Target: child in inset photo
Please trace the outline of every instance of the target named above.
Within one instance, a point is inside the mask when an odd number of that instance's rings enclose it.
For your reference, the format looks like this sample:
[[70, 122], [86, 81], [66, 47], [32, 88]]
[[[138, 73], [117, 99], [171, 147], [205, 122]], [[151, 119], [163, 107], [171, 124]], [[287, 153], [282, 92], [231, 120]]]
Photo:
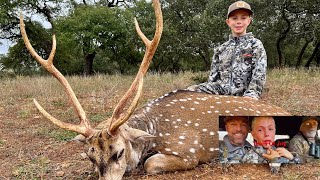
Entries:
[[300, 156], [295, 153], [290, 152], [286, 148], [282, 147], [275, 147], [275, 143], [276, 127], [275, 122], [273, 117], [269, 116], [265, 117], [262, 116], [258, 117], [254, 117], [251, 124], [251, 134], [254, 140], [254, 147], [246, 155], [243, 159], [244, 162], [251, 163], [269, 163], [273, 172], [279, 171], [281, 164], [286, 163], [301, 163]]

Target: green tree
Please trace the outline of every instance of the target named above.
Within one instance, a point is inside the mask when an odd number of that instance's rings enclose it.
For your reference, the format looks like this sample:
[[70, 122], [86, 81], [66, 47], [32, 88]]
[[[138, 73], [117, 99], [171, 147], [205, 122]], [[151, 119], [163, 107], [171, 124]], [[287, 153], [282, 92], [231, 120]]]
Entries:
[[[80, 73], [90, 74], [94, 72], [115, 73], [130, 73], [136, 71], [144, 53], [144, 46], [134, 30], [133, 17], [137, 17], [142, 30], [149, 38], [153, 38], [155, 22], [154, 13], [149, 1], [144, 0], [134, 1], [107, 1], [103, 0], [97, 1], [91, 0], [75, 1], [50, 0], [42, 1], [33, 0], [19, 3], [20, 8], [29, 14], [37, 14], [53, 24], [58, 40], [58, 47], [55, 61], [55, 65], [66, 74]], [[191, 1], [183, 0], [161, 0], [164, 22], [164, 32], [150, 68], [156, 71], [169, 71], [174, 72], [188, 70], [209, 70], [214, 48], [227, 40], [230, 32], [225, 22], [228, 6], [235, 0], [218, 0], [214, 1], [208, 0]], [[293, 0], [248, 0], [254, 11], [253, 21], [248, 30], [253, 32], [255, 36], [263, 42], [268, 56], [268, 67], [293, 66], [297, 67], [319, 65], [320, 52], [319, 47], [319, 12], [320, 6], [317, 0], [303, 0], [299, 1]], [[4, 1], [0, 6], [0, 26], [4, 31], [0, 32], [0, 37], [12, 40], [17, 43], [16, 47], [10, 51], [8, 56], [0, 59], [16, 69], [30, 68], [39, 69], [32, 65], [25, 66], [30, 63], [27, 56], [19, 59], [19, 49], [24, 47], [19, 44], [20, 35], [17, 30], [17, 1]], [[36, 23], [26, 16], [27, 29], [30, 39], [39, 53], [45, 57], [49, 54], [51, 47], [45, 44], [51, 44], [51, 30], [41, 29], [41, 25]]]
[[[8, 55], [4, 57], [1, 59], [1, 63], [4, 65], [4, 69], [10, 69], [14, 70], [15, 73], [20, 74], [32, 74], [32, 72], [39, 70], [39, 65], [29, 53], [25, 47], [24, 43], [22, 39], [18, 39], [20, 40], [16, 40], [17, 44], [10, 48], [9, 51]], [[51, 49], [50, 34], [40, 23], [33, 22], [33, 23], [29, 22], [25, 22], [26, 26], [26, 30], [29, 36], [29, 38], [33, 46], [36, 50], [39, 55], [45, 58], [47, 57]]]
[[[84, 72], [87, 75], [92, 74], [93, 61], [98, 53], [103, 54], [107, 57], [102, 59], [107, 60], [121, 73], [127, 72], [131, 68], [127, 65], [132, 65], [136, 66], [140, 53], [136, 51], [136, 47], [132, 41], [132, 32], [134, 28], [131, 14], [126, 11], [122, 8], [110, 8], [103, 5], [103, 1], [95, 2], [83, 1], [79, 3], [70, 0], [70, 4], [62, 3], [64, 1], [38, 1], [34, 0], [20, 3], [7, 2], [0, 5], [7, 10], [1, 11], [0, 25], [8, 30], [2, 32], [2, 38], [11, 39], [18, 44], [10, 50], [9, 55], [1, 60], [7, 68], [13, 68], [18, 72], [23, 72], [22, 69], [27, 67], [29, 71], [38, 70], [37, 66], [29, 66], [33, 61], [26, 52], [23, 57], [18, 52], [25, 52], [23, 46], [18, 28], [17, 8], [14, 8], [18, 5], [27, 13], [41, 14], [45, 19], [51, 23], [53, 29], [57, 34], [58, 44], [56, 57], [54, 62], [55, 66], [63, 72], [68, 74]], [[38, 23], [32, 21], [27, 17], [25, 21], [28, 35], [37, 52], [44, 57], [48, 56], [51, 50], [51, 38], [47, 36], [50, 30], [46, 30]], [[10, 26], [4, 21], [7, 19], [11, 20]], [[102, 66], [97, 66], [98, 70], [103, 70]], [[63, 7], [70, 10], [60, 11]], [[58, 16], [59, 12], [66, 16]], [[130, 18], [130, 21], [124, 18]], [[82, 61], [78, 60], [85, 59]]]
[[[117, 8], [110, 8], [102, 6], [95, 6], [87, 5], [85, 6], [77, 6], [75, 10], [69, 16], [56, 20], [57, 28], [58, 42], [64, 47], [68, 46], [72, 43], [72, 48], [58, 49], [62, 51], [57, 53], [61, 60], [63, 56], [62, 54], [69, 54], [65, 51], [73, 51], [73, 55], [78, 54], [77, 58], [83, 57], [84, 61], [84, 74], [89, 75], [93, 73], [93, 69], [94, 59], [96, 59], [97, 54], [101, 54], [105, 55], [104, 61], [110, 62], [107, 64], [113, 64], [120, 73], [125, 73], [129, 69], [128, 65], [135, 65], [138, 60], [135, 46], [131, 37], [134, 29], [133, 17], [124, 10]], [[125, 18], [133, 19], [131, 21]], [[98, 61], [97, 64], [101, 64]]]
[[207, 70], [210, 68], [212, 53], [213, 55], [213, 48], [223, 41], [228, 33], [227, 28], [224, 22], [225, 14], [221, 17], [221, 8], [225, 2], [223, 1], [211, 1], [207, 0], [195, 1], [189, 1], [185, 0], [181, 1], [173, 0], [166, 0], [162, 2], [165, 25], [163, 34], [158, 51], [162, 53], [160, 55], [156, 54], [153, 66], [157, 71], [168, 71], [175, 72], [183, 70]]
[[[29, 73], [33, 71], [38, 71], [38, 66], [30, 56], [26, 50], [21, 39], [19, 28], [19, 15], [22, 10], [24, 17], [24, 21], [26, 25], [26, 30], [32, 44], [40, 56], [47, 57], [51, 50], [51, 39], [49, 35], [51, 32], [45, 29], [42, 24], [36, 21], [31, 21], [31, 15], [38, 14], [40, 18], [48, 20], [51, 24], [53, 21], [53, 17], [58, 15], [60, 11], [62, 6], [67, 6], [62, 4], [63, 0], [46, 0], [38, 1], [34, 0], [24, 1], [6, 1], [2, 0], [0, 3], [0, 27], [2, 31], [0, 31], [0, 38], [4, 39], [8, 39], [17, 44], [8, 50], [10, 51], [7, 56], [1, 58], [1, 62], [4, 66], [3, 70], [4, 69], [13, 69], [17, 73]], [[52, 3], [52, 6], [47, 5]], [[28, 14], [28, 16], [24, 15]]]

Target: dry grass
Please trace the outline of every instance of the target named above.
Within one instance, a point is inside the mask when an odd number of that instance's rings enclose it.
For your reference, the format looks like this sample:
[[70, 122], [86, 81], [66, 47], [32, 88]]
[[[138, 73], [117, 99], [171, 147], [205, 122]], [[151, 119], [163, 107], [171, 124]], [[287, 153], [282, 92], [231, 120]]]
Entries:
[[[0, 160], [0, 179], [92, 179], [96, 177], [89, 162], [78, 155], [86, 149], [81, 145], [69, 141], [75, 134], [57, 128], [44, 119], [37, 111], [32, 102], [33, 98], [37, 99], [45, 109], [59, 119], [77, 123], [78, 121], [62, 88], [56, 80], [50, 77], [17, 77], [13, 79], [1, 79], [0, 90]], [[269, 72], [265, 91], [263, 95], [263, 100], [271, 104], [281, 106], [296, 115], [319, 115], [320, 110], [318, 89], [320, 89], [320, 69], [307, 71], [303, 70], [283, 69], [285, 70], [273, 70]], [[271, 175], [267, 166], [263, 165], [241, 165], [227, 166], [215, 163], [202, 165], [191, 171], [187, 171], [154, 175], [133, 174], [125, 177], [125, 179], [251, 179], [259, 179], [259, 177], [266, 179], [320, 179], [320, 162], [310, 164], [284, 167], [281, 173], [277, 175]], [[95, 125], [111, 115], [113, 108], [129, 86], [134, 77], [115, 75], [111, 76], [101, 75], [90, 77], [67, 77], [77, 96], [88, 116]], [[143, 96], [140, 105], [144, 104], [148, 101], [156, 98], [171, 90], [184, 88], [195, 83], [193, 79], [200, 79], [207, 74], [199, 73], [195, 74], [188, 72], [177, 74], [149, 74], [145, 79]]]
[[266, 86], [266, 91], [263, 95], [263, 99], [265, 99], [268, 103], [277, 105], [282, 107], [286, 109], [295, 115], [319, 115], [320, 110], [320, 106], [319, 102], [320, 98], [319, 90], [320, 86], [320, 70], [318, 69], [305, 70], [305, 69], [296, 70], [292, 69], [286, 69], [280, 70], [276, 69], [269, 72], [267, 81]]

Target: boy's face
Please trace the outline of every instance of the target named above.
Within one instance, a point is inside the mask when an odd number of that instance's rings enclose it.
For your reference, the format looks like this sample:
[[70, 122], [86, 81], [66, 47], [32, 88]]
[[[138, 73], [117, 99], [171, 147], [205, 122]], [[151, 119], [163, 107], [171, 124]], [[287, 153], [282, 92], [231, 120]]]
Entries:
[[253, 121], [252, 125], [252, 129], [251, 133], [253, 137], [257, 142], [257, 143], [261, 145], [265, 148], [267, 148], [271, 146], [275, 139], [275, 135], [276, 131], [275, 122], [273, 118], [274, 117], [258, 117]]
[[251, 23], [251, 19], [248, 11], [243, 9], [239, 9], [234, 11], [230, 14], [228, 20], [227, 18], [226, 22], [230, 28], [234, 37], [238, 37], [246, 34], [246, 30], [250, 23]]
[[246, 139], [248, 134], [249, 129], [248, 120], [244, 117], [235, 117], [227, 121], [225, 126], [227, 133], [228, 131], [228, 136], [232, 145], [240, 146], [244, 145]]

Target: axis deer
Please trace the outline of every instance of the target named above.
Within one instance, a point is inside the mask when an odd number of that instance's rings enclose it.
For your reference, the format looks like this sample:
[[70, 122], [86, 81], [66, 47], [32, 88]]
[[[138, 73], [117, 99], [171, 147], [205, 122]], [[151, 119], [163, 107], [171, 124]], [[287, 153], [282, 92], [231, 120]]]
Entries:
[[[63, 75], [54, 67], [53, 62], [56, 46], [55, 36], [53, 34], [53, 43], [51, 52], [48, 60], [42, 59], [35, 51], [31, 45], [26, 34], [22, 16], [20, 16], [20, 23], [21, 33], [27, 48], [35, 59], [61, 83], [69, 97], [80, 120], [79, 124], [71, 124], [58, 120], [45, 111], [35, 99], [34, 102], [39, 111], [54, 124], [61, 128], [79, 133], [84, 137], [83, 141], [90, 146], [87, 152], [88, 157], [96, 167], [99, 174], [100, 179], [121, 179], [125, 172], [129, 172], [136, 168], [138, 164], [142, 162], [147, 173], [157, 173], [167, 171], [187, 170], [195, 167], [200, 163], [205, 163], [217, 157], [218, 153], [218, 119], [220, 115], [229, 116], [233, 115], [250, 116], [270, 115], [275, 116], [289, 114], [284, 110], [274, 106], [264, 104], [261, 102], [240, 97], [212, 95], [185, 90], [181, 90], [173, 91], [151, 102], [135, 111], [136, 106], [142, 91], [143, 79], [159, 42], [162, 33], [163, 23], [159, 0], [153, 0], [153, 4], [156, 17], [156, 30], [153, 40], [149, 41], [141, 31], [137, 22], [135, 19], [135, 24], [137, 32], [146, 46], [146, 51], [140, 68], [135, 79], [129, 89], [116, 106], [111, 118], [106, 120], [93, 129], [85, 113], [76, 97], [71, 87]], [[133, 99], [127, 111], [123, 112], [130, 99]]]

